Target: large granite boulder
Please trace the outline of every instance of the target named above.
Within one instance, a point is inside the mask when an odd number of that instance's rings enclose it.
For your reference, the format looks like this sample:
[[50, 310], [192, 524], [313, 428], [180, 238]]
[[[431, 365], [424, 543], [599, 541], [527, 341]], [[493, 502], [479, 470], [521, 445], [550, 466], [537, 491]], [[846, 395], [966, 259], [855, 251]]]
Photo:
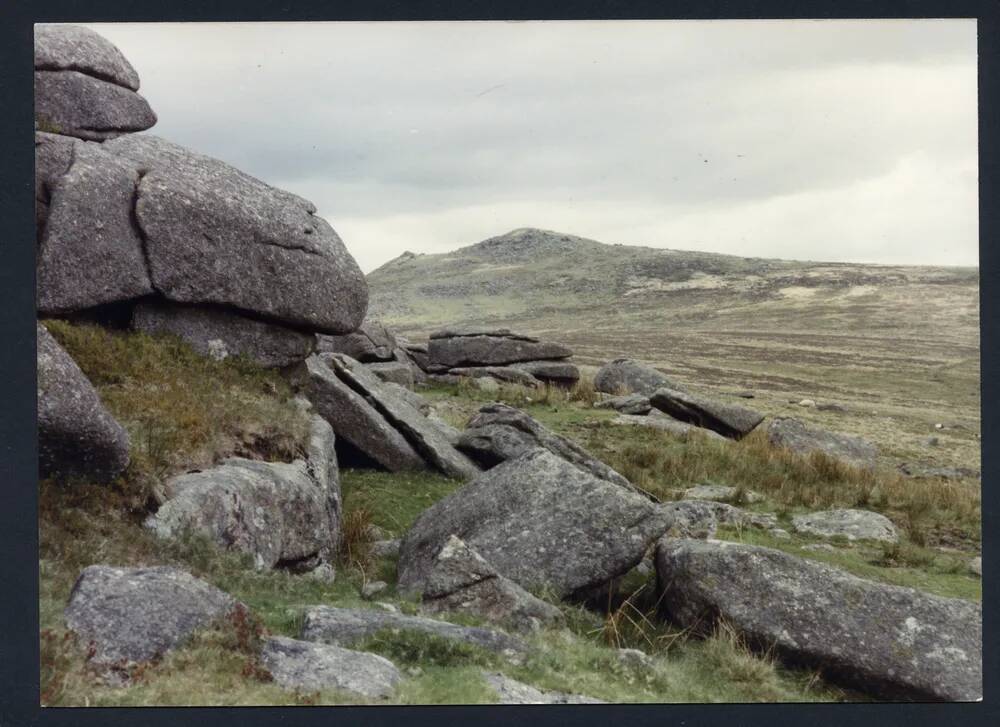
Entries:
[[685, 390], [668, 378], [658, 370], [634, 360], [626, 358], [620, 358], [607, 363], [598, 370], [594, 380], [594, 386], [597, 391], [616, 395], [639, 394], [649, 397], [659, 388], [668, 388], [679, 391]]
[[244, 356], [266, 367], [284, 367], [302, 361], [312, 353], [315, 343], [315, 336], [282, 326], [247, 317], [222, 308], [161, 303], [143, 302], [133, 307], [132, 329], [151, 334], [170, 334], [181, 338], [201, 354], [220, 360], [233, 356]]
[[413, 447], [429, 465], [450, 477], [466, 480], [477, 475], [480, 469], [473, 461], [451, 444], [448, 437], [405, 399], [396, 395], [393, 390], [369, 371], [366, 366], [340, 354], [321, 354], [321, 358], [339, 378], [355, 392], [360, 393]]
[[[37, 264], [38, 309], [44, 314], [61, 314], [108, 303], [147, 296], [155, 292], [146, 264], [142, 237], [133, 217], [133, 206], [139, 175], [132, 165], [108, 152], [99, 144], [76, 141], [72, 147], [68, 169], [53, 186]], [[52, 141], [45, 146], [56, 146]]]
[[129, 463], [129, 438], [125, 430], [106, 409], [93, 386], [69, 355], [40, 323], [36, 325], [37, 343], [37, 390], [39, 465], [41, 477], [79, 477], [95, 482], [106, 482], [120, 474]]
[[777, 418], [769, 421], [766, 431], [768, 439], [773, 446], [785, 448], [800, 455], [807, 456], [818, 452], [850, 466], [870, 470], [876, 466], [878, 453], [877, 447], [863, 438], [840, 433], [831, 432], [808, 426], [795, 418]]
[[363, 363], [394, 360], [394, 351], [397, 346], [396, 337], [377, 319], [366, 319], [356, 331], [340, 335], [319, 335], [317, 348], [319, 352], [341, 353]]
[[497, 466], [422, 512], [402, 540], [398, 565], [398, 585], [403, 591], [422, 592], [442, 547], [453, 534], [482, 556], [498, 573], [527, 588], [538, 586], [548, 587], [558, 596], [565, 596], [604, 584], [639, 563], [647, 547], [671, 526], [671, 516], [644, 497], [621, 486], [596, 477], [547, 450], [537, 448]]
[[148, 129], [156, 123], [157, 117], [143, 97], [130, 89], [75, 71], [35, 71], [34, 76], [34, 108], [36, 128], [89, 140], [102, 140]]
[[40, 244], [43, 238], [53, 189], [63, 175], [68, 171], [72, 161], [75, 139], [71, 137], [36, 131], [35, 136], [35, 179], [36, 243]]
[[656, 389], [650, 398], [651, 404], [657, 409], [678, 420], [711, 430], [731, 439], [740, 439], [754, 429], [765, 418], [762, 414], [744, 407], [715, 401], [702, 396], [668, 388]]
[[938, 597], [911, 589], [864, 580], [830, 566], [763, 547], [735, 543], [664, 538], [657, 545], [656, 566], [664, 608], [671, 619], [682, 626], [708, 630], [717, 618], [723, 618], [757, 648], [771, 649], [795, 663], [822, 668], [824, 676], [886, 699], [970, 701], [982, 698], [982, 605], [960, 599]]
[[692, 434], [700, 435], [712, 439], [722, 441], [730, 441], [725, 437], [711, 429], [707, 429], [675, 419], [655, 409], [647, 415], [620, 414], [610, 421], [613, 426], [635, 426], [667, 432], [679, 437], [686, 437]]
[[412, 343], [408, 341], [400, 341], [401, 348], [406, 352], [409, 359], [415, 363], [424, 373], [429, 373], [430, 361], [427, 344]]
[[504, 329], [494, 330], [455, 331], [451, 330], [438, 331], [430, 336], [428, 351], [431, 366], [443, 367], [448, 369], [467, 366], [501, 366], [512, 363], [551, 359], [563, 359], [572, 355], [572, 351], [564, 346], [551, 342], [543, 342], [533, 337], [512, 333]]
[[635, 490], [634, 486], [622, 475], [590, 454], [576, 443], [549, 430], [525, 412], [501, 403], [491, 403], [482, 407], [470, 420], [456, 447], [484, 467], [489, 468], [518, 457], [526, 452], [539, 447], [544, 448], [591, 475], [631, 490]]
[[45, 71], [77, 71], [134, 91], [139, 89], [140, 80], [138, 74], [117, 47], [95, 31], [82, 26], [38, 24], [34, 26], [34, 69]]
[[407, 440], [364, 396], [349, 385], [316, 354], [305, 361], [306, 373], [305, 392], [318, 414], [329, 422], [337, 435], [382, 467], [390, 471], [419, 470], [426, 468], [426, 464], [421, 456]]
[[298, 640], [285, 637], [275, 636], [267, 639], [262, 646], [260, 658], [261, 664], [271, 675], [275, 683], [286, 689], [307, 692], [333, 689], [368, 698], [388, 697], [402, 680], [402, 675], [393, 663], [384, 657], [375, 654], [350, 650], [341, 647]]
[[73, 587], [65, 613], [67, 628], [76, 634], [82, 645], [90, 649], [90, 662], [97, 666], [122, 668], [154, 659], [180, 645], [194, 632], [210, 625], [238, 606], [229, 595], [184, 571], [169, 567], [127, 568], [93, 565], [84, 569]]
[[624, 415], [635, 416], [644, 416], [650, 414], [652, 410], [652, 406], [649, 400], [649, 397], [641, 394], [628, 394], [626, 395], [614, 396], [595, 403], [594, 407], [600, 409], [612, 409]]
[[899, 534], [892, 521], [880, 514], [872, 511], [852, 509], [836, 509], [797, 515], [791, 519], [796, 532], [828, 538], [843, 537], [850, 541], [861, 540], [874, 540], [892, 543], [899, 542]]
[[516, 658], [527, 652], [527, 645], [520, 639], [502, 631], [484, 628], [458, 625], [436, 619], [371, 609], [353, 609], [319, 605], [311, 607], [305, 611], [301, 633], [302, 640], [348, 647], [359, 644], [381, 632], [414, 632], [428, 634], [451, 641], [463, 643]]
[[226, 164], [151, 135], [133, 134], [105, 142], [101, 148], [132, 165], [140, 174], [134, 205], [135, 220], [144, 240], [150, 278], [159, 295], [181, 303], [213, 303], [237, 308], [286, 325], [327, 333], [343, 333], [357, 329], [367, 309], [367, 286], [359, 267], [329, 223], [315, 215], [316, 207], [298, 196], [270, 186]]
[[178, 537], [190, 531], [205, 535], [221, 547], [234, 549], [251, 555], [257, 568], [286, 567], [296, 570], [308, 570], [333, 560], [340, 538], [341, 496], [333, 430], [322, 418], [313, 416], [308, 460], [300, 459], [290, 463], [262, 462], [232, 457], [213, 469], [176, 476], [166, 482], [167, 501], [145, 523], [159, 538]]
[[433, 613], [457, 611], [474, 614], [490, 621], [509, 625], [518, 630], [527, 631], [534, 630], [544, 625], [557, 624], [563, 621], [562, 612], [556, 607], [534, 596], [509, 579], [502, 576], [477, 553], [456, 536], [450, 536], [441, 549], [428, 576], [422, 594], [423, 610]]

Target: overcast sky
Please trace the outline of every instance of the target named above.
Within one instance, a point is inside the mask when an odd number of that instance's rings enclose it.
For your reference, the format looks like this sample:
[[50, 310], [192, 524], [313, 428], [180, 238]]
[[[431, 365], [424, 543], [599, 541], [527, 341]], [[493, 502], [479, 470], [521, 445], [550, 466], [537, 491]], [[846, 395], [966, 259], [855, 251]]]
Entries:
[[406, 250], [431, 253], [452, 250], [519, 227], [543, 227], [608, 242], [795, 259], [954, 265], [978, 265], [976, 21], [631, 21], [619, 22], [133, 24], [89, 25], [121, 48], [141, 76], [141, 90], [160, 118], [151, 132], [217, 158], [314, 201], [367, 272]]

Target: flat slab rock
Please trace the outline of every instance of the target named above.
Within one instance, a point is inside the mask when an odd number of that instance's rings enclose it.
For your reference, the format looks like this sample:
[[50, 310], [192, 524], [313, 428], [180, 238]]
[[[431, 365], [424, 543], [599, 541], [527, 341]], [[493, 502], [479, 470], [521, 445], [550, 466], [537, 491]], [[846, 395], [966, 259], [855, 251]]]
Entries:
[[679, 625], [710, 629], [716, 616], [723, 618], [753, 644], [765, 649], [773, 644], [778, 654], [793, 662], [822, 668], [825, 676], [881, 698], [913, 700], [973, 701], [982, 698], [982, 606], [969, 601], [935, 596], [911, 589], [861, 579], [833, 567], [767, 548], [736, 543], [663, 538], [658, 544], [655, 563], [662, 590], [662, 604], [670, 618]]
[[133, 90], [74, 70], [36, 70], [34, 74], [34, 110], [36, 126], [79, 138], [99, 141], [150, 128], [156, 123], [157, 117], [145, 99]]
[[810, 427], [795, 418], [777, 418], [770, 421], [767, 426], [767, 438], [773, 446], [786, 448], [798, 454], [808, 456], [816, 451], [855, 467], [869, 469], [876, 467], [878, 452], [876, 446], [863, 438]]
[[534, 388], [541, 385], [541, 381], [528, 372], [514, 366], [469, 366], [467, 367], [458, 367], [448, 370], [447, 375], [469, 378], [492, 378], [498, 381], [516, 384]]
[[271, 637], [264, 642], [260, 656], [262, 666], [268, 670], [277, 684], [286, 689], [308, 692], [334, 689], [369, 698], [383, 698], [391, 695], [402, 680], [402, 675], [392, 662], [379, 655], [351, 650], [336, 646], [282, 637]]
[[269, 185], [222, 162], [148, 134], [131, 134], [103, 143], [102, 149], [130, 162], [142, 174], [134, 207], [136, 220], [143, 233], [152, 284], [162, 296], [181, 303], [213, 303], [241, 309], [290, 326], [335, 335], [357, 330], [367, 309], [368, 290], [362, 272], [334, 230], [315, 213], [315, 206], [302, 198]]
[[574, 442], [549, 430], [525, 412], [501, 403], [493, 403], [482, 406], [469, 422], [458, 443], [457, 447], [485, 468], [493, 467], [503, 462], [516, 458], [537, 447], [546, 449], [589, 474], [632, 491], [638, 491], [625, 477], [606, 464], [595, 458]]
[[238, 604], [229, 595], [184, 571], [170, 567], [127, 568], [93, 565], [83, 570], [72, 590], [65, 613], [67, 627], [77, 635], [83, 645], [92, 645], [91, 663], [107, 667], [131, 665], [151, 660], [182, 644], [192, 633], [223, 617]]
[[518, 681], [497, 672], [492, 672], [483, 674], [485, 682], [496, 692], [498, 704], [514, 705], [521, 704], [604, 704], [603, 700], [581, 695], [571, 694], [548, 690], [544, 691]]
[[342, 608], [329, 606], [316, 606], [306, 609], [300, 638], [309, 641], [349, 647], [385, 631], [412, 631], [430, 634], [445, 639], [469, 644], [516, 659], [527, 651], [527, 646], [523, 641], [502, 631], [470, 626], [462, 626], [434, 619], [380, 610]]
[[657, 369], [632, 359], [620, 358], [607, 363], [598, 370], [594, 380], [594, 386], [597, 391], [616, 395], [639, 394], [649, 397], [658, 389], [667, 388], [679, 391], [684, 391], [683, 387], [678, 385]]
[[864, 510], [850, 509], [836, 509], [793, 516], [792, 523], [796, 532], [828, 538], [841, 536], [850, 541], [861, 540], [874, 540], [892, 543], [899, 542], [899, 534], [894, 524], [886, 517], [878, 513]]
[[530, 361], [521, 363], [513, 364], [513, 367], [527, 373], [536, 379], [547, 382], [566, 386], [570, 386], [580, 380], [580, 371], [574, 364], [564, 361]]
[[539, 339], [528, 335], [515, 333], [505, 328], [471, 327], [464, 328], [447, 328], [439, 330], [430, 334], [429, 340], [463, 337], [486, 336], [538, 343]]
[[637, 565], [649, 545], [672, 525], [672, 517], [642, 495], [592, 475], [544, 449], [537, 448], [489, 470], [423, 512], [403, 538], [398, 563], [398, 586], [402, 591], [419, 592], [425, 588], [437, 556], [449, 536], [455, 535], [482, 556], [497, 572], [524, 587], [545, 586], [560, 597], [601, 585]]
[[118, 48], [98, 33], [84, 26], [36, 24], [34, 28], [34, 70], [67, 70], [78, 71], [132, 90], [138, 90], [140, 82], [139, 76]]
[[414, 385], [414, 377], [412, 368], [408, 363], [397, 361], [388, 361], [384, 362], [375, 362], [366, 364], [367, 370], [373, 374], [381, 381], [385, 383], [392, 383], [397, 384], [408, 389], [412, 389]]
[[526, 337], [515, 337], [511, 335], [471, 335], [467, 334], [444, 337], [440, 332], [431, 336], [428, 348], [430, 364], [450, 368], [469, 366], [499, 366], [514, 363], [550, 359], [563, 359], [572, 356], [571, 350], [557, 343], [540, 341]]
[[366, 319], [356, 331], [340, 335], [319, 335], [318, 352], [342, 353], [362, 363], [370, 363], [378, 361], [392, 361], [397, 344], [396, 338], [379, 319]]
[[127, 432], [107, 410], [93, 386], [67, 352], [60, 346], [43, 325], [36, 323], [39, 470], [42, 477], [78, 477], [100, 483], [110, 481], [124, 470], [129, 462], [129, 438]]
[[556, 607], [536, 597], [500, 574], [477, 553], [456, 536], [450, 536], [438, 554], [426, 581], [422, 596], [424, 610], [430, 613], [455, 611], [471, 613], [501, 624], [509, 625], [518, 630], [527, 631], [535, 630], [544, 625], [558, 624], [564, 620], [562, 612]]
[[754, 429], [765, 417], [760, 413], [744, 407], [715, 401], [699, 395], [661, 387], [650, 396], [650, 401], [653, 406], [675, 419], [714, 431], [728, 438], [740, 439]]
[[655, 410], [646, 415], [638, 415], [620, 414], [610, 421], [612, 425], [621, 426], [636, 426], [664, 431], [679, 437], [685, 437], [691, 434], [696, 434], [720, 441], [728, 441], [726, 437], [714, 431], [681, 421]]
[[246, 357], [265, 367], [282, 367], [292, 365], [305, 359], [313, 352], [316, 336], [282, 326], [247, 317], [227, 310], [201, 306], [180, 305], [164, 303], [140, 303], [133, 308], [132, 329], [151, 334], [170, 334], [181, 338], [200, 354], [219, 360], [234, 356]]
[[626, 415], [640, 416], [644, 416], [650, 413], [652, 409], [648, 396], [640, 394], [628, 394], [626, 395], [616, 396], [600, 401], [593, 406], [599, 409], [612, 409]]

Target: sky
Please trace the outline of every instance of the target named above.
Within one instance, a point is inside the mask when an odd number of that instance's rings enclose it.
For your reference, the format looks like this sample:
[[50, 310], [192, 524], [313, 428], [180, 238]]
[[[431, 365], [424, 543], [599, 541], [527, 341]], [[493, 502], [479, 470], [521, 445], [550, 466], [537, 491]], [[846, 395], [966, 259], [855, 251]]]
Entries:
[[978, 265], [977, 61], [975, 20], [758, 21], [574, 21], [564, 22], [87, 24], [117, 45], [139, 72], [142, 92], [160, 118], [149, 132], [223, 160], [271, 184], [313, 200], [366, 272], [405, 252], [444, 253], [520, 227], [541, 227], [612, 243], [787, 259], [943, 265]]

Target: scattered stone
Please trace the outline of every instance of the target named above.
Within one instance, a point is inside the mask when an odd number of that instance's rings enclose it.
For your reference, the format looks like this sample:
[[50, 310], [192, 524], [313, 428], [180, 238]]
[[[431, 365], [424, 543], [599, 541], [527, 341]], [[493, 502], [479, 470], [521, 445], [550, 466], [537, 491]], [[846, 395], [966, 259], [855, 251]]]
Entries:
[[783, 447], [803, 456], [807, 456], [814, 452], [819, 452], [857, 468], [871, 469], [876, 466], [878, 452], [876, 446], [862, 438], [809, 427], [802, 422], [792, 418], [777, 418], [770, 421], [767, 427], [767, 435], [772, 446]]
[[362, 363], [384, 362], [393, 361], [394, 351], [397, 346], [397, 340], [381, 321], [367, 318], [356, 331], [340, 335], [319, 335], [317, 349], [321, 353], [330, 352], [343, 354]]
[[308, 376], [306, 394], [318, 413], [331, 424], [337, 436], [344, 439], [390, 472], [425, 469], [426, 465], [423, 459], [397, 429], [359, 393], [346, 384], [319, 356], [313, 355], [305, 361]]
[[531, 686], [515, 680], [500, 673], [485, 673], [484, 678], [487, 684], [496, 692], [498, 699], [497, 703], [506, 705], [529, 704], [603, 704], [605, 701], [581, 695], [576, 695], [553, 691], [543, 691]]
[[533, 388], [540, 386], [540, 381], [529, 373], [513, 366], [485, 366], [473, 367], [464, 367], [452, 368], [447, 373], [451, 375], [476, 379], [483, 378], [488, 378], [496, 381], [522, 385]]
[[422, 594], [423, 609], [431, 613], [457, 611], [475, 614], [491, 621], [509, 625], [518, 630], [525, 631], [536, 630], [544, 625], [563, 623], [563, 613], [556, 607], [532, 595], [512, 581], [502, 576], [478, 554], [453, 534], [442, 547], [427, 577]]
[[117, 47], [94, 31], [82, 26], [35, 24], [34, 29], [34, 66], [35, 70], [58, 71], [77, 71], [135, 91], [139, 88], [140, 80], [138, 74]]
[[935, 436], [931, 436], [933, 437], [928, 437], [925, 441], [926, 446], [935, 447], [939, 445], [939, 438]]
[[750, 399], [756, 398], [754, 392], [747, 390], [739, 391], [734, 393], [733, 395], [739, 398]]
[[803, 399], [798, 402], [798, 406], [807, 407], [811, 407], [816, 408], [816, 402], [811, 399]]
[[422, 591], [437, 557], [449, 535], [456, 535], [482, 556], [500, 574], [525, 587], [549, 587], [557, 597], [601, 585], [633, 568], [641, 559], [649, 544], [672, 525], [671, 515], [642, 496], [616, 484], [597, 478], [545, 449], [538, 448], [498, 465], [424, 511], [402, 540], [398, 569], [398, 587], [403, 591]]
[[37, 398], [39, 469], [41, 477], [83, 478], [91, 482], [108, 482], [121, 473], [129, 463], [129, 437], [124, 429], [107, 410], [93, 386], [69, 355], [39, 322], [36, 326], [37, 344]]
[[969, 564], [969, 568], [970, 572], [979, 577], [982, 577], [982, 556], [978, 556], [971, 560]]
[[361, 595], [363, 599], [370, 600], [387, 589], [389, 584], [381, 580], [365, 583], [361, 590]]
[[823, 537], [845, 537], [848, 541], [863, 540], [875, 540], [892, 543], [898, 542], [899, 536], [897, 529], [890, 520], [881, 514], [865, 510], [849, 509], [836, 509], [793, 516], [792, 523], [796, 532]]
[[763, 501], [764, 496], [756, 492], [746, 489], [728, 486], [711, 484], [700, 484], [684, 490], [684, 499], [705, 500], [724, 502], [734, 502], [738, 500], [744, 503], [751, 504]]
[[523, 411], [500, 403], [491, 403], [480, 408], [478, 412], [469, 422], [457, 445], [458, 449], [468, 455], [485, 468], [489, 468], [518, 457], [531, 449], [542, 447], [591, 475], [634, 491], [634, 486], [623, 476], [604, 463], [596, 459], [575, 443], [550, 431]]
[[305, 574], [307, 576], [313, 580], [328, 584], [334, 583], [336, 579], [336, 571], [332, 564], [325, 562], [321, 562], [320, 564]]
[[35, 123], [37, 128], [80, 138], [99, 141], [151, 128], [158, 119], [146, 100], [133, 90], [75, 71], [34, 71], [34, 83]]
[[220, 360], [233, 356], [244, 356], [265, 367], [284, 367], [300, 362], [312, 353], [315, 343], [315, 336], [274, 324], [254, 319], [220, 308], [162, 303], [140, 303], [133, 308], [132, 328], [150, 334], [172, 334], [189, 343], [198, 353]]
[[311, 692], [328, 689], [336, 689], [364, 697], [377, 698], [389, 696], [403, 677], [392, 662], [376, 654], [354, 651], [336, 646], [297, 640], [278, 636], [266, 639], [261, 651], [261, 663], [270, 673], [276, 683], [285, 689]]
[[515, 368], [521, 370], [538, 380], [566, 387], [572, 387], [580, 378], [579, 369], [573, 364], [563, 361], [530, 361], [512, 365]]
[[550, 359], [563, 359], [572, 355], [572, 351], [557, 343], [545, 342], [504, 331], [492, 331], [484, 333], [460, 333], [449, 331], [440, 331], [431, 335], [428, 350], [430, 363], [449, 368], [472, 366], [500, 366], [513, 363]]
[[944, 424], [942, 423], [937, 423], [933, 426], [936, 427], [934, 428], [939, 430], [944, 429]]
[[676, 624], [709, 633], [717, 617], [724, 619], [755, 647], [775, 648], [778, 654], [794, 662], [820, 667], [827, 678], [854, 686], [883, 699], [974, 701], [982, 697], [982, 605], [965, 600], [939, 597], [911, 589], [864, 580], [825, 564], [762, 547], [719, 541], [677, 540], [665, 538], [658, 543], [656, 563], [664, 610]]
[[105, 667], [123, 667], [149, 661], [164, 654], [182, 643], [194, 632], [223, 617], [237, 605], [229, 595], [184, 571], [172, 567], [120, 568], [93, 564], [84, 569], [73, 587], [65, 613], [67, 627], [77, 635], [81, 643], [92, 651], [90, 662]]
[[623, 395], [632, 393], [650, 396], [658, 389], [667, 388], [678, 391], [685, 390], [669, 379], [658, 370], [634, 360], [625, 358], [620, 358], [607, 363], [598, 370], [594, 380], [595, 390], [611, 394]]
[[629, 395], [617, 396], [602, 401], [595, 404], [595, 408], [606, 409], [612, 409], [622, 414], [627, 415], [644, 416], [651, 413], [652, 407], [648, 397], [640, 394], [627, 394]]
[[650, 414], [643, 416], [622, 414], [611, 420], [611, 425], [622, 426], [639, 426], [664, 431], [679, 437], [686, 437], [693, 434], [727, 442], [727, 438], [714, 431], [680, 421], [654, 409]]
[[528, 651], [524, 641], [501, 631], [477, 627], [461, 626], [439, 620], [390, 612], [382, 610], [352, 609], [327, 606], [313, 606], [306, 610], [302, 628], [301, 639], [347, 647], [359, 643], [381, 631], [412, 631], [430, 634], [441, 638], [468, 644], [516, 658]]
[[655, 391], [650, 399], [652, 405], [675, 419], [709, 429], [729, 438], [740, 439], [754, 429], [765, 418], [762, 414], [740, 406], [713, 401], [702, 396], [666, 388], [662, 388]]
[[722, 502], [703, 500], [686, 499], [679, 501], [662, 503], [662, 507], [672, 516], [673, 524], [669, 532], [676, 537], [699, 538], [713, 538], [720, 524], [739, 528], [752, 527], [767, 530], [771, 530], [777, 527], [777, 517], [769, 513], [753, 513]]

